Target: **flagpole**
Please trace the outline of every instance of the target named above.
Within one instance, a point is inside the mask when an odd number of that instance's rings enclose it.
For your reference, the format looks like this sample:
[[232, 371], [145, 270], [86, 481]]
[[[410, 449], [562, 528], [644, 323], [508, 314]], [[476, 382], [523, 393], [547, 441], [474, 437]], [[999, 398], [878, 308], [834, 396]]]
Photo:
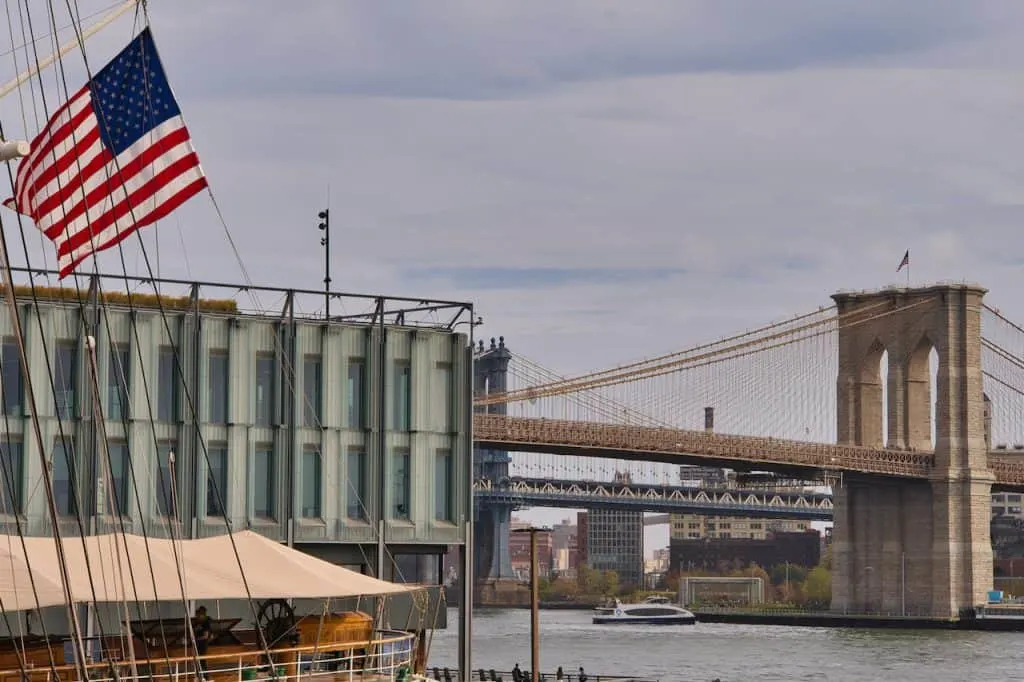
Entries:
[[0, 88], [0, 98], [2, 98], [29, 79], [78, 46], [91, 36], [119, 17], [137, 4], [137, 0], [127, 0], [99, 22], [83, 32], [78, 36], [76, 30], [76, 36], [67, 42], [56, 52], [29, 68], [17, 77]]

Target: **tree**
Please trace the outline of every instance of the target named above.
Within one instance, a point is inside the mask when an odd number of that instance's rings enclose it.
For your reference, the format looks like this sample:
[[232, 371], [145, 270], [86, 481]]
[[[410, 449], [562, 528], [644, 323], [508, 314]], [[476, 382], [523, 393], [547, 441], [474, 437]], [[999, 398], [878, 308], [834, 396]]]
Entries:
[[804, 567], [794, 564], [780, 564], [773, 567], [771, 574], [771, 584], [778, 586], [782, 586], [787, 583], [794, 584], [802, 583], [805, 579], [808, 571]]
[[807, 575], [803, 585], [803, 591], [806, 597], [808, 604], [820, 608], [826, 608], [831, 602], [831, 572], [823, 566], [819, 565], [811, 570]]
[[606, 570], [601, 572], [600, 580], [601, 590], [601, 594], [608, 596], [614, 596], [618, 594], [619, 590], [619, 577], [616, 571]]
[[560, 576], [550, 583], [548, 594], [550, 599], [561, 600], [567, 600], [575, 598], [579, 594], [579, 589], [576, 581], [570, 580]]
[[580, 565], [577, 570], [577, 581], [580, 593], [587, 595], [592, 595], [600, 591], [599, 579], [600, 577], [598, 571], [585, 565]]

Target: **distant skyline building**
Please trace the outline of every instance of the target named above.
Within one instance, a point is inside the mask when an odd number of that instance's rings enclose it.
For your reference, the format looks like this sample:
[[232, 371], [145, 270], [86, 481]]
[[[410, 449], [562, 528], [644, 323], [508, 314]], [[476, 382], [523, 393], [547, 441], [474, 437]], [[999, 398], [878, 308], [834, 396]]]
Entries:
[[[596, 509], [580, 514], [586, 521], [579, 521], [579, 537], [583, 539], [585, 531], [585, 562], [588, 567], [600, 571], [614, 571], [618, 576], [620, 587], [639, 587], [643, 585], [644, 567], [643, 542], [643, 512], [635, 511]], [[581, 555], [580, 564], [584, 561]]]

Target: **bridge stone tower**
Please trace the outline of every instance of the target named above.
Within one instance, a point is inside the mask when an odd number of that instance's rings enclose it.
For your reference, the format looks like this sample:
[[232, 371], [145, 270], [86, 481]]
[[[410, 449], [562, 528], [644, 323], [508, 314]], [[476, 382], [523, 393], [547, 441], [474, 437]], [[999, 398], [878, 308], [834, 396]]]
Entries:
[[[474, 549], [476, 560], [475, 573], [478, 584], [515, 578], [511, 564], [509, 541], [512, 506], [490, 503], [483, 505], [476, 503], [474, 507], [476, 545]], [[497, 342], [492, 337], [489, 348], [485, 348], [482, 340], [476, 354], [474, 369], [474, 394], [502, 393], [507, 390], [508, 365], [512, 357], [501, 336]], [[477, 448], [474, 453], [474, 476], [497, 482], [509, 476], [510, 455], [505, 451]], [[508, 411], [505, 403], [498, 403], [474, 409], [495, 414], [504, 414]]]
[[[838, 443], [923, 451], [933, 450], [931, 439], [930, 353], [933, 348], [938, 356], [936, 387], [934, 467], [927, 481], [847, 476], [835, 492], [832, 607], [834, 611], [900, 613], [954, 618], [966, 609], [984, 602], [994, 574], [990, 541], [991, 487], [994, 478], [987, 466], [986, 412], [981, 363], [981, 309], [985, 289], [964, 285], [942, 285], [913, 289], [895, 289], [833, 296], [839, 311]], [[887, 412], [884, 416], [880, 361], [888, 351]], [[888, 442], [883, 444], [882, 418], [887, 422]]]

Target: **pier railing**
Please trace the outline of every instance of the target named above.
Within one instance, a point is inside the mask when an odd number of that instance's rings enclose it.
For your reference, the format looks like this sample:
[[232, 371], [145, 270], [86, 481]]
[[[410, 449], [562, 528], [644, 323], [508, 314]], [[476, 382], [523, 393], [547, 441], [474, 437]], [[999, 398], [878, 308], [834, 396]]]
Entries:
[[[543, 672], [539, 674], [539, 679], [543, 682], [661, 682], [657, 678], [622, 675], [608, 675], [576, 672], [564, 672], [561, 676], [556, 672]], [[530, 671], [523, 670], [513, 671], [501, 671], [481, 668], [473, 671], [470, 679], [481, 682], [528, 682], [532, 679]], [[445, 667], [428, 667], [427, 672], [431, 679], [441, 682], [456, 682], [461, 679], [458, 670]]]

